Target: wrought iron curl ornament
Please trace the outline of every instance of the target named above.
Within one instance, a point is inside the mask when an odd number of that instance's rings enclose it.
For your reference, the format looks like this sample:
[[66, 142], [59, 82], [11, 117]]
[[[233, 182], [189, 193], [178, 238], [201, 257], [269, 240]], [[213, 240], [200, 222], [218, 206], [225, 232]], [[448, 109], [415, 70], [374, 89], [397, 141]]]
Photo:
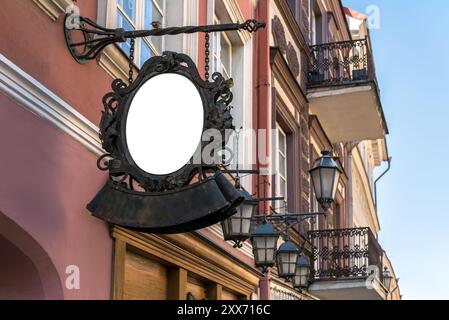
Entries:
[[[98, 161], [99, 170], [109, 171], [111, 177], [127, 177], [119, 182], [126, 186], [123, 182], [128, 181], [126, 188], [135, 189], [128, 179], [132, 179], [141, 188], [146, 192], [159, 192], [183, 187], [189, 184], [196, 174], [201, 173], [202, 163], [198, 164], [189, 163], [183, 168], [169, 175], [160, 176], [147, 173], [139, 169], [133, 162], [128, 152], [126, 144], [123, 138], [123, 120], [136, 91], [147, 81], [158, 74], [167, 73], [177, 73], [185, 76], [193, 82], [201, 94], [206, 109], [204, 130], [211, 129], [219, 130], [223, 139], [222, 144], [226, 143], [225, 130], [234, 129], [232, 116], [230, 110], [233, 97], [231, 90], [233, 84], [231, 79], [226, 81], [220, 73], [213, 73], [211, 82], [202, 80], [193, 62], [187, 55], [170, 52], [164, 52], [162, 56], [153, 57], [144, 64], [137, 79], [130, 85], [119, 79], [114, 80], [111, 86], [113, 91], [103, 96], [103, 108], [100, 126], [100, 138], [103, 148], [107, 153], [101, 156]], [[202, 147], [210, 142], [202, 141]]]

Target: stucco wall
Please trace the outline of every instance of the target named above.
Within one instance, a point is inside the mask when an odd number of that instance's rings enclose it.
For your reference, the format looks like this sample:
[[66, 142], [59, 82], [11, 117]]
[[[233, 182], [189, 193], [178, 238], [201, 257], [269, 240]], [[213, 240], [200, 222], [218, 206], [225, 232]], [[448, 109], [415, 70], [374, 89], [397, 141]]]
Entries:
[[[112, 241], [106, 224], [90, 216], [85, 207], [107, 178], [96, 167], [96, 156], [80, 144], [48, 122], [21, 107], [8, 97], [0, 93], [0, 134], [2, 178], [0, 182], [0, 212], [13, 222], [8, 227], [6, 218], [1, 220], [0, 233], [7, 236], [9, 241], [20, 243], [24, 235], [10, 231], [16, 227], [33, 239], [43, 252], [34, 262], [38, 265], [40, 259], [48, 257], [49, 261], [41, 274], [41, 281], [54, 281], [55, 275], [50, 275], [50, 269], [55, 269], [63, 297], [55, 296], [53, 292], [47, 292], [45, 297], [72, 299], [108, 299], [110, 295], [110, 288], [112, 253]], [[67, 277], [66, 268], [70, 265], [78, 266], [80, 271], [80, 290], [70, 290], [66, 288], [65, 283]], [[28, 252], [23, 253], [32, 257], [36, 250], [32, 249]], [[1, 261], [5, 253], [0, 252]], [[53, 288], [58, 288], [58, 284], [53, 284]]]
[[[104, 94], [111, 91], [110, 87], [111, 79], [106, 73], [94, 60], [82, 65], [78, 64], [71, 56], [65, 43], [63, 28], [63, 14], [60, 15], [58, 20], [54, 22], [32, 1], [19, 1], [3, 1], [0, 13], [0, 53], [10, 60], [69, 104], [92, 122], [99, 123], [102, 107], [101, 100]], [[79, 6], [82, 15], [95, 20], [97, 16], [97, 1], [80, 1]]]

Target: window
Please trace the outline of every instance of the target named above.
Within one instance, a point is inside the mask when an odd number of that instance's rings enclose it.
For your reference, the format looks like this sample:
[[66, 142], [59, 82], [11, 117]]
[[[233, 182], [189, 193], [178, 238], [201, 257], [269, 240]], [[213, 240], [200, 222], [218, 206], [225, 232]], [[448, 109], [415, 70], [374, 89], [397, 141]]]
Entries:
[[[123, 28], [128, 31], [139, 29], [152, 29], [152, 22], [160, 22], [164, 27], [165, 23], [165, 0], [117, 0], [117, 15], [116, 28]], [[135, 46], [135, 62], [137, 66], [141, 67], [146, 60], [155, 55], [162, 53], [164, 44], [164, 37], [148, 37], [146, 38], [136, 39]], [[130, 55], [130, 39], [125, 43], [119, 44], [120, 48], [124, 51], [126, 55]]]
[[317, 43], [317, 18], [316, 14], [314, 10], [312, 10], [311, 17], [311, 22], [310, 37], [311, 45], [316, 45]]
[[323, 25], [322, 27], [323, 19], [322, 12], [318, 3], [318, 1], [314, 0], [309, 0], [310, 23], [310, 41], [311, 45], [317, 45], [322, 43], [323, 41]]
[[[255, 138], [245, 130], [253, 128], [252, 101], [252, 94], [253, 80], [252, 76], [253, 68], [253, 35], [244, 32], [232, 31], [228, 32], [214, 33], [210, 33], [210, 76], [215, 72], [219, 72], [226, 78], [232, 78], [234, 83], [232, 88], [233, 98], [231, 113], [233, 118], [233, 123], [236, 128], [243, 128], [239, 146], [239, 160], [242, 167], [248, 167], [254, 160], [256, 156], [255, 147]], [[239, 7], [239, 0], [204, 0], [207, 4], [207, 14], [206, 19], [208, 24], [224, 24], [241, 22], [246, 18], [241, 14], [240, 10], [232, 10]], [[245, 189], [252, 191], [252, 176], [242, 176], [241, 182]], [[236, 149], [235, 139], [230, 139], [228, 147], [234, 150]], [[236, 157], [234, 157], [232, 161], [231, 167], [235, 165]], [[173, 1], [166, 1], [168, 6]], [[204, 38], [204, 33], [198, 36]], [[204, 50], [202, 47], [198, 50]]]
[[288, 0], [288, 5], [292, 12], [296, 19], [297, 13], [297, 0]]
[[276, 165], [277, 163], [276, 178], [276, 197], [284, 197], [284, 201], [277, 201], [276, 206], [277, 211], [283, 212], [287, 211], [286, 205], [287, 201], [287, 136], [280, 126], [277, 124], [278, 135], [277, 148], [277, 158]]
[[[226, 78], [232, 78], [232, 54], [233, 56], [232, 44], [228, 36], [224, 33], [213, 33], [211, 38], [212, 38], [213, 55], [212, 68], [213, 72], [220, 72]], [[221, 24], [220, 20], [215, 16], [214, 21], [215, 24]]]

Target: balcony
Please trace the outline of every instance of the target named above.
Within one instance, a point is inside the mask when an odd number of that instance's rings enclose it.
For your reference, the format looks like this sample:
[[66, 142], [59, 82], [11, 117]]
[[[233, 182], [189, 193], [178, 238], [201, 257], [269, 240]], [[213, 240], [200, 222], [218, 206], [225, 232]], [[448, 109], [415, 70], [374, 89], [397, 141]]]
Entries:
[[384, 137], [388, 130], [385, 121], [379, 94], [373, 57], [368, 39], [356, 40], [323, 44], [310, 47], [311, 56], [308, 77], [308, 96], [311, 112], [317, 115], [333, 143], [366, 140], [376, 140]]
[[380, 300], [386, 298], [386, 290], [382, 283], [382, 273], [383, 267], [382, 263], [383, 255], [383, 251], [372, 232], [369, 228], [357, 228], [355, 229], [327, 230], [313, 231], [309, 232], [309, 239], [313, 246], [313, 275], [314, 281], [310, 288], [310, 292], [321, 299], [338, 300]]

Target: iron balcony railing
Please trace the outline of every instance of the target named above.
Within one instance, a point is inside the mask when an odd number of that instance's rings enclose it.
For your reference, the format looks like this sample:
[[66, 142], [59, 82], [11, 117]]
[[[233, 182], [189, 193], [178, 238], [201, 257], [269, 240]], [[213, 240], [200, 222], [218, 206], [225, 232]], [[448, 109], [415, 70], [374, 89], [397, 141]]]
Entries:
[[366, 39], [357, 40], [329, 43], [312, 46], [310, 47], [311, 55], [308, 77], [308, 87], [330, 86], [335, 85], [342, 85], [376, 80], [373, 59], [369, 45], [369, 41]]
[[373, 234], [370, 228], [356, 228], [354, 229], [326, 230], [312, 231], [308, 233], [310, 242], [313, 246], [313, 279], [318, 280], [344, 279], [365, 278], [374, 274], [382, 281], [382, 261], [383, 251]]

